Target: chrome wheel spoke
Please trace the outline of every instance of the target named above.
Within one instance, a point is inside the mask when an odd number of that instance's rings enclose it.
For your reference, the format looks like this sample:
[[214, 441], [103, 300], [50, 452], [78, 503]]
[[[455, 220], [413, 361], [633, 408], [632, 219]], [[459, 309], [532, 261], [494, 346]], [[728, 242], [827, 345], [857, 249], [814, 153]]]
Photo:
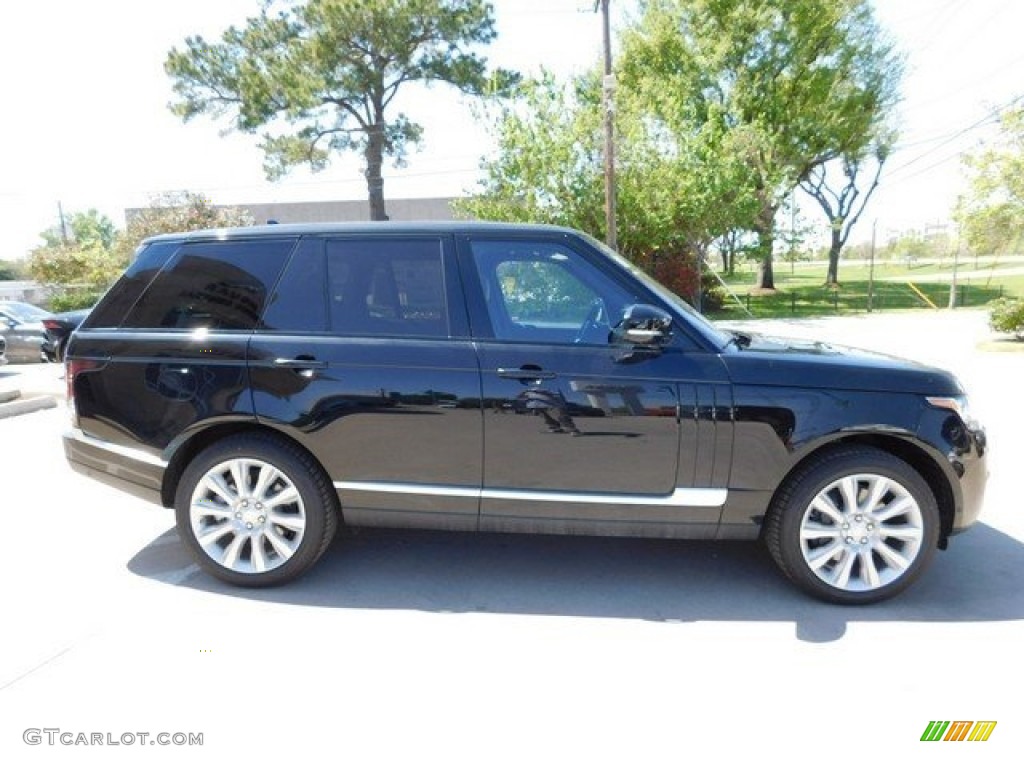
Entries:
[[197, 535], [197, 539], [204, 549], [214, 544], [223, 537], [234, 530], [234, 525], [229, 521], [224, 521], [219, 524], [210, 526], [204, 529], [202, 533]]
[[900, 526], [879, 526], [879, 536], [881, 539], [892, 538], [910, 541], [921, 541], [924, 532], [918, 527], [911, 525], [904, 525]]
[[290, 558], [294, 551], [293, 545], [279, 535], [272, 529], [268, 528], [265, 532], [265, 536], [273, 548], [284, 561]]
[[842, 552], [839, 564], [835, 570], [833, 579], [833, 583], [837, 588], [844, 589], [847, 587], [856, 557], [851, 551], [845, 548], [840, 548]]
[[279, 475], [276, 469], [268, 465], [264, 465], [260, 467], [255, 485], [252, 491], [252, 496], [257, 500], [266, 501], [266, 497], [267, 491], [277, 479]]
[[237, 533], [229, 544], [224, 550], [220, 558], [221, 564], [225, 567], [236, 571], [241, 549], [250, 537], [246, 534]]
[[219, 474], [210, 473], [203, 479], [203, 486], [211, 493], [219, 497], [228, 505], [235, 503], [238, 499], [238, 495], [230, 489]]
[[839, 543], [834, 543], [821, 552], [818, 549], [812, 550], [813, 558], [807, 561], [810, 568], [816, 572], [820, 571], [831, 561], [837, 556], [841, 555], [846, 549]]
[[835, 527], [814, 522], [805, 522], [801, 527], [800, 534], [801, 538], [806, 540], [823, 539], [828, 538], [833, 539], [841, 537], [841, 531]]
[[883, 498], [890, 491], [890, 483], [888, 479], [881, 477], [871, 479], [868, 497], [863, 507], [864, 512], [871, 513], [876, 509]]
[[230, 462], [229, 469], [230, 474], [234, 482], [238, 496], [242, 497], [250, 495], [248, 487], [246, 463], [241, 460], [235, 460]]
[[875, 565], [871, 550], [865, 550], [860, 552], [858, 556], [860, 567], [859, 571], [861, 580], [866, 584], [868, 588], [877, 588], [881, 583], [881, 579], [878, 571]]
[[910, 567], [911, 562], [899, 552], [884, 542], [880, 541], [874, 545], [874, 551], [878, 553], [885, 562], [889, 564], [892, 568], [901, 572]]
[[274, 508], [293, 504], [299, 501], [300, 497], [296, 489], [292, 486], [288, 486], [273, 497], [264, 500], [266, 504]]
[[299, 532], [304, 531], [305, 527], [305, 521], [304, 517], [291, 514], [287, 515], [281, 514], [273, 510], [268, 517], [268, 522], [289, 530]]
[[850, 513], [858, 508], [858, 478], [855, 476], [847, 476], [836, 484], [843, 500], [844, 512]]
[[837, 524], [841, 524], [843, 520], [843, 513], [835, 506], [830, 498], [823, 492], [816, 497], [812, 503], [811, 508], [823, 513]]
[[894, 517], [906, 514], [917, 509], [916, 503], [910, 496], [905, 496], [895, 500], [885, 507], [874, 514], [875, 519], [881, 523]]
[[252, 543], [251, 550], [251, 558], [253, 570], [259, 574], [267, 570], [267, 565], [263, 549], [263, 535], [256, 535], [250, 538]]

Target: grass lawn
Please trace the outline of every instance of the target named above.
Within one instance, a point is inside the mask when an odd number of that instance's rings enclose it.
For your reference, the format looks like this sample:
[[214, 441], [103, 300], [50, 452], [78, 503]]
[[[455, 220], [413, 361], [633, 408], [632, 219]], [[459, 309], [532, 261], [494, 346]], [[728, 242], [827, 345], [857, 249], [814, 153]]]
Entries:
[[[868, 266], [840, 264], [838, 290], [824, 286], [826, 267], [823, 263], [806, 264], [777, 261], [775, 265], [776, 294], [754, 295], [752, 289], [756, 279], [756, 266], [746, 263], [731, 276], [721, 275], [738, 300], [727, 296], [725, 307], [709, 314], [716, 319], [749, 317], [747, 310], [756, 317], [798, 317], [867, 312], [869, 273]], [[930, 306], [917, 291], [940, 308], [948, 307], [952, 264], [927, 262], [911, 264], [878, 263], [874, 269], [873, 306], [874, 311], [925, 309]], [[967, 259], [958, 266], [958, 306], [982, 306], [1001, 296], [1024, 296], [1024, 263]], [[999, 274], [994, 271], [1016, 267], [1021, 268], [1021, 274]]]

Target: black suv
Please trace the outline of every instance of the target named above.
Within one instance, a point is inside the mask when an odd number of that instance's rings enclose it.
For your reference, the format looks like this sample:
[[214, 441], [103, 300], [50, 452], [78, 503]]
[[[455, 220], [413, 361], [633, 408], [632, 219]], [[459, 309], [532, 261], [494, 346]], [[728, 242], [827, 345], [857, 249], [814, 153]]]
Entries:
[[866, 603], [890, 596], [911, 584], [947, 539], [977, 519], [986, 479], [984, 432], [968, 417], [964, 393], [953, 375], [917, 364], [817, 343], [796, 343], [722, 331], [598, 241], [573, 230], [549, 227], [474, 223], [272, 226], [155, 237], [143, 243], [133, 264], [87, 318], [70, 343], [67, 365], [74, 424], [64, 443], [73, 468], [176, 511], [179, 535], [205, 570], [234, 585], [280, 585], [304, 572], [323, 554], [339, 525], [710, 539], [763, 539], [785, 575], [809, 593], [838, 603]]

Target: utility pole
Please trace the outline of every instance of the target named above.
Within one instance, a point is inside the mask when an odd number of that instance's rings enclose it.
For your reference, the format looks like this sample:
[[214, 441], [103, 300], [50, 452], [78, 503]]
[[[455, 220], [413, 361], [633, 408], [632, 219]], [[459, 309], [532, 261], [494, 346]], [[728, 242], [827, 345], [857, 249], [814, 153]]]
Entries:
[[874, 276], [876, 241], [877, 219], [874, 219], [872, 227], [872, 235], [870, 252], [868, 290], [867, 303], [867, 312], [871, 313], [873, 309], [873, 290]]
[[600, 8], [602, 15], [604, 67], [604, 75], [602, 83], [602, 101], [604, 113], [604, 167], [606, 226], [606, 243], [613, 251], [617, 249], [615, 160], [614, 131], [614, 102], [615, 78], [612, 72], [611, 38], [610, 31], [610, 0], [595, 0], [595, 12]]
[[954, 257], [948, 304], [948, 309], [955, 309], [957, 306], [957, 277], [961, 244], [961, 240], [958, 233], [956, 245], [953, 255]]
[[68, 245], [69, 239], [66, 222], [62, 206], [62, 202], [58, 200], [58, 214], [62, 237], [64, 245]]

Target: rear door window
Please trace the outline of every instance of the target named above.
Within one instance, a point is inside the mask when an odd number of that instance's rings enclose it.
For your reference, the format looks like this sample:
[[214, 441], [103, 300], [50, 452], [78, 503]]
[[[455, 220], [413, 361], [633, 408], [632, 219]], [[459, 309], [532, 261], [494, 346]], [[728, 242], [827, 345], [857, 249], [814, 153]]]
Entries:
[[334, 240], [327, 243], [327, 269], [330, 324], [332, 332], [343, 335], [448, 338], [449, 328], [441, 238], [431, 237], [417, 238], [377, 238]]

